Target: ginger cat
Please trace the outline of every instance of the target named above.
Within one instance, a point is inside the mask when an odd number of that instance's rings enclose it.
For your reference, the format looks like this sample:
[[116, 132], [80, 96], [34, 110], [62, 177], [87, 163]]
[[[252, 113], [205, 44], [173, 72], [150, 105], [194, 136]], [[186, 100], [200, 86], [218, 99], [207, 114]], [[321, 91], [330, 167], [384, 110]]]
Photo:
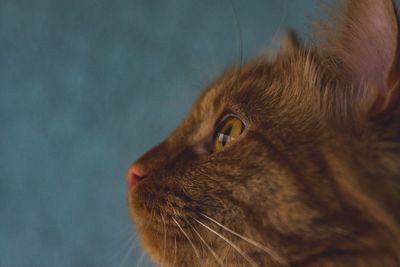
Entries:
[[139, 230], [142, 243], [154, 261], [162, 266], [362, 266], [381, 267], [400, 266], [400, 107], [399, 103], [400, 75], [399, 24], [394, 2], [390, 0], [349, 0], [341, 5], [328, 22], [318, 24], [316, 45], [308, 46], [301, 44], [293, 33], [289, 34], [283, 47], [273, 63], [261, 57], [248, 62], [239, 69], [229, 69], [205, 89], [188, 116], [168, 138], [134, 162], [128, 171], [128, 204], [130, 213]]

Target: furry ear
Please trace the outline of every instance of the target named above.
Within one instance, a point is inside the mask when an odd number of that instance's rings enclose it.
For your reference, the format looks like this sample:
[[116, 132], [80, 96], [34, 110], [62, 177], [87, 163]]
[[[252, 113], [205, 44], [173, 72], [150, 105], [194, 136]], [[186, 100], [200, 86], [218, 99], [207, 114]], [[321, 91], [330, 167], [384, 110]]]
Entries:
[[281, 50], [284, 52], [289, 52], [294, 50], [297, 48], [302, 47], [301, 42], [297, 35], [293, 30], [290, 30], [284, 34], [281, 41]]
[[338, 18], [336, 19], [340, 26], [334, 28], [329, 26], [324, 29], [327, 39], [326, 48], [330, 54], [342, 62], [349, 71], [354, 86], [360, 90], [358, 94], [363, 100], [368, 102], [368, 110], [374, 114], [381, 113], [386, 111], [393, 106], [397, 99], [400, 76], [398, 18], [393, 0], [349, 0]]

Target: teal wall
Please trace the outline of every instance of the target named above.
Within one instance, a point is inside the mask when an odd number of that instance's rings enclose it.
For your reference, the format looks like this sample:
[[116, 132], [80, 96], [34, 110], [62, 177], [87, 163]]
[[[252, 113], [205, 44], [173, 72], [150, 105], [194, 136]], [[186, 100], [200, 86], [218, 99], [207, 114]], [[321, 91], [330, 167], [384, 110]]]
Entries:
[[[240, 56], [238, 32], [229, 0], [173, 0], [169, 1], [143, 0], [0, 0], [0, 267], [39, 266], [43, 267], [84, 266], [146, 266], [147, 259], [139, 248], [134, 248], [135, 230], [128, 217], [126, 206], [125, 170], [133, 160], [162, 139], [179, 123], [204, 85], [211, 80], [226, 66], [237, 63]], [[243, 57], [248, 58], [261, 52], [289, 26], [299, 30], [305, 38], [307, 22], [306, 16], [317, 12], [317, 1], [262, 0], [256, 1], [233, 0], [242, 32]]]

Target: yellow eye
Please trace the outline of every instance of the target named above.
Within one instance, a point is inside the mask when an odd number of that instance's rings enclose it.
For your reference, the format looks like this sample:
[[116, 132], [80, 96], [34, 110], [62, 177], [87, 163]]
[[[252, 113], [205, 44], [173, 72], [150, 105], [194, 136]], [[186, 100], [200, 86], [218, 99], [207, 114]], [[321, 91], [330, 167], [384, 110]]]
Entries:
[[222, 150], [223, 148], [231, 142], [235, 141], [235, 139], [239, 137], [243, 131], [245, 127], [242, 121], [236, 117], [232, 116], [230, 116], [221, 123], [221, 124], [216, 130], [214, 134], [213, 141], [213, 150], [214, 152]]

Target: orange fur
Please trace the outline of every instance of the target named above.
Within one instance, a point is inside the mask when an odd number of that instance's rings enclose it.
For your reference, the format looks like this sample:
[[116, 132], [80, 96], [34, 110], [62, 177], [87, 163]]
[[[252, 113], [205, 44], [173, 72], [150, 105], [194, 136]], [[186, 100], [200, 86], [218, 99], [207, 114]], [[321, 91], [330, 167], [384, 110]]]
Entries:
[[[304, 47], [291, 32], [274, 62], [259, 58], [246, 64], [240, 70], [228, 70], [207, 88], [194, 105], [192, 111], [177, 129], [164, 141], [136, 161], [147, 174], [128, 194], [128, 204], [131, 215], [138, 226], [143, 245], [155, 261], [163, 266], [220, 266], [222, 261], [224, 266], [400, 266], [400, 107], [398, 103], [398, 23], [393, 1], [351, 0], [337, 12], [332, 23], [319, 25], [326, 32], [320, 44], [314, 47]], [[242, 120], [247, 129], [235, 141], [217, 152], [212, 150], [213, 133], [217, 123], [227, 114], [233, 114]]]

